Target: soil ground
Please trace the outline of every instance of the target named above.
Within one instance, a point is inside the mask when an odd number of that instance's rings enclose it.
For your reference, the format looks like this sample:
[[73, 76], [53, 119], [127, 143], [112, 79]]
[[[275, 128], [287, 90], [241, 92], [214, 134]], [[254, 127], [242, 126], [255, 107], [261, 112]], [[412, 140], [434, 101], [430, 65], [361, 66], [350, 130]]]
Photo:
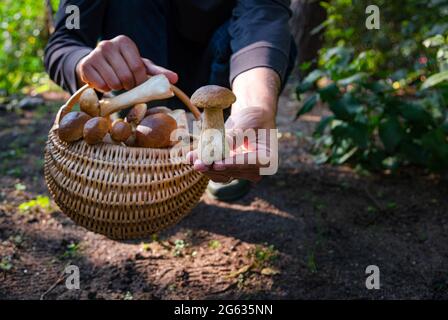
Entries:
[[[332, 167], [314, 164], [310, 152], [311, 129], [325, 110], [321, 108], [301, 121], [292, 121], [299, 106], [292, 95], [291, 85], [281, 98], [278, 120], [280, 133], [280, 165], [278, 174], [264, 178], [245, 198], [233, 203], [214, 201], [204, 196], [200, 204], [179, 224], [145, 241], [116, 242], [78, 227], [52, 205], [19, 210], [19, 205], [40, 195], [48, 196], [43, 179], [43, 147], [58, 104], [50, 103], [30, 111], [12, 112], [1, 111], [0, 123], [0, 299], [264, 299], [444, 299], [448, 298], [448, 181], [413, 170], [404, 171], [397, 176], [381, 175], [361, 175], [346, 167]], [[74, 264], [80, 268], [80, 290], [68, 290], [65, 285], [64, 266]], [[366, 290], [366, 268], [369, 264], [379, 266], [381, 288], [377, 290]]]

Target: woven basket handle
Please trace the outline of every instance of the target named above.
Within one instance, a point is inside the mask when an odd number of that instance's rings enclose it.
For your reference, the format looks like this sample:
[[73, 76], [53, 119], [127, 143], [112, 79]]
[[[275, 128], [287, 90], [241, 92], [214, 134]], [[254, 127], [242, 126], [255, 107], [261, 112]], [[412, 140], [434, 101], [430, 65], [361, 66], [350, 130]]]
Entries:
[[[88, 85], [84, 85], [70, 97], [68, 101], [61, 107], [56, 117], [55, 125], [59, 125], [60, 121], [64, 115], [70, 112], [75, 104], [79, 101], [80, 97], [84, 91], [91, 87]], [[187, 95], [181, 90], [175, 86], [171, 84], [171, 89], [176, 96], [186, 105], [193, 114], [197, 121], [200, 119], [200, 112], [197, 107], [193, 105]], [[124, 95], [122, 94], [116, 97], [117, 98]], [[142, 87], [142, 84], [135, 88]], [[123, 105], [124, 108], [127, 107]], [[149, 101], [144, 101], [147, 102]]]

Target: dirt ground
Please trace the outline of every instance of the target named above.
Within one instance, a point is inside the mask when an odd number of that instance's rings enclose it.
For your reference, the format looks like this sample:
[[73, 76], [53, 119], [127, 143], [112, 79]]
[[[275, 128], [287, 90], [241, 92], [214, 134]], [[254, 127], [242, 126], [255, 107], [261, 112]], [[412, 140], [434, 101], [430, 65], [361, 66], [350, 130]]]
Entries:
[[[212, 200], [207, 197], [179, 224], [144, 241], [116, 242], [78, 227], [43, 198], [41, 206], [27, 204], [28, 208], [19, 205], [40, 196], [48, 196], [42, 174], [44, 143], [58, 104], [49, 103], [29, 111], [13, 112], [0, 110], [0, 299], [290, 299], [448, 299], [448, 184], [446, 180], [410, 169], [394, 177], [387, 175], [359, 175], [347, 167], [315, 166], [309, 151], [311, 130], [322, 111], [297, 122], [291, 121], [299, 106], [289, 89], [281, 98], [278, 121], [280, 132], [280, 167], [277, 174], [266, 178], [256, 185], [246, 197], [232, 204]], [[74, 264], [80, 268], [80, 290], [68, 290], [65, 285], [64, 266]], [[366, 290], [366, 270], [370, 264], [380, 267], [380, 290]]]

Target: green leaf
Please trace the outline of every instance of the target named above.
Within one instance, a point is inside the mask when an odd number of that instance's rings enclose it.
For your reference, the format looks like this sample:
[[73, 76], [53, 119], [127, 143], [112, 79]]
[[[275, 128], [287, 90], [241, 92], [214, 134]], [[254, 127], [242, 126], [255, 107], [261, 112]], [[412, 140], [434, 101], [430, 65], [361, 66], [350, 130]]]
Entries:
[[404, 132], [401, 125], [396, 117], [391, 117], [380, 123], [379, 128], [379, 135], [387, 151], [391, 153], [393, 152], [402, 140], [404, 136]]
[[296, 115], [296, 119], [300, 117], [302, 115], [306, 113], [311, 111], [317, 102], [317, 94], [314, 94], [307, 98], [302, 107], [298, 112]]
[[365, 124], [359, 123], [353, 122], [355, 123], [348, 124], [344, 123], [339, 125], [332, 129], [332, 133], [335, 137], [339, 139], [339, 140], [348, 139], [358, 146], [359, 148], [364, 149], [367, 147], [369, 138], [368, 133], [368, 128]]
[[329, 103], [330, 110], [334, 113], [337, 119], [349, 121], [353, 119], [355, 115], [361, 111], [363, 107], [359, 103], [355, 97], [348, 93], [346, 93], [341, 99], [330, 102]]
[[340, 92], [338, 86], [334, 83], [332, 83], [318, 90], [321, 100], [327, 102], [334, 101], [338, 96]]
[[306, 76], [303, 80], [297, 87], [296, 91], [298, 95], [306, 92], [312, 89], [314, 85], [315, 82], [320, 78], [326, 74], [322, 71], [318, 69], [314, 70]]
[[320, 136], [324, 133], [324, 131], [329, 124], [333, 121], [335, 117], [333, 116], [329, 116], [322, 118], [316, 127], [314, 133], [315, 135]]
[[444, 71], [433, 75], [426, 79], [426, 81], [422, 84], [421, 89], [424, 90], [435, 86], [445, 81], [448, 81], [448, 71]]
[[416, 103], [411, 103], [401, 102], [398, 107], [398, 109], [402, 117], [411, 122], [418, 123], [426, 125], [432, 123], [432, 118], [430, 114], [425, 110], [423, 108], [420, 104]]
[[366, 79], [368, 76], [369, 75], [363, 72], [359, 72], [361, 73], [357, 73], [351, 76], [337, 81], [338, 85], [342, 86], [346, 86], [350, 84], [357, 83], [359, 83]]

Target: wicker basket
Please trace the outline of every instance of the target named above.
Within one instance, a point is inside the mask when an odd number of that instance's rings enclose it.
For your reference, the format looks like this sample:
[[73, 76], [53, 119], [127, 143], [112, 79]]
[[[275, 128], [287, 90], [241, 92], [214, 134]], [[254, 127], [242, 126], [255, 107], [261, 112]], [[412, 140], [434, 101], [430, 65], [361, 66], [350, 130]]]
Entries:
[[[59, 116], [57, 116], [54, 127], [50, 130], [45, 150], [45, 162], [44, 171], [46, 183], [54, 200], [63, 212], [79, 225], [113, 239], [128, 239], [143, 238], [174, 224], [184, 217], [199, 201], [208, 183], [208, 178], [193, 170], [192, 166], [181, 162], [180, 154], [173, 155], [170, 149], [133, 148], [119, 145], [103, 144], [91, 146], [82, 141], [67, 143], [60, 140], [57, 134]], [[59, 114], [63, 111], [64, 105]]]

